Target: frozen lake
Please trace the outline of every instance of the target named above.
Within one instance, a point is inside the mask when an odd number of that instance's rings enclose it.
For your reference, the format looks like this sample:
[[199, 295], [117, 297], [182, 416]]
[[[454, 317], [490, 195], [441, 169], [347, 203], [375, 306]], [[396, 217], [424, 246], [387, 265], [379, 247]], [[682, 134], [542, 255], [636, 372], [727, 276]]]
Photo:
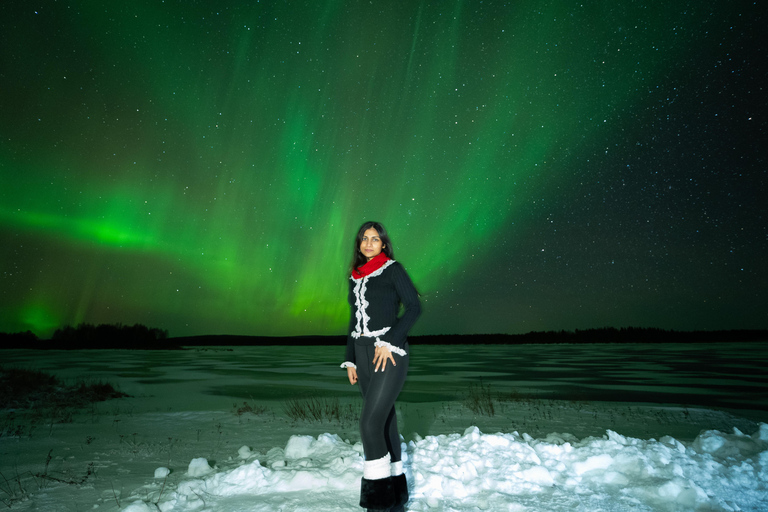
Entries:
[[[455, 346], [414, 345], [409, 379], [397, 405], [411, 495], [409, 511], [459, 512], [464, 510], [637, 511], [728, 510], [761, 511], [767, 508], [768, 409], [765, 343], [720, 344]], [[94, 404], [63, 422], [53, 421], [55, 410], [3, 411], [0, 441], [0, 470], [14, 485], [0, 486], [0, 500], [19, 511], [77, 512], [97, 508], [102, 511], [235, 512], [358, 510], [362, 455], [357, 422], [360, 400], [357, 388], [350, 386], [340, 365], [344, 347], [276, 347], [199, 347], [178, 351], [57, 351], [3, 350], [2, 365], [42, 369], [71, 382], [77, 379], [107, 380], [133, 396]], [[337, 419], [299, 420], [288, 415], [288, 399], [313, 397], [336, 403], [342, 412]], [[481, 383], [496, 397], [494, 415], [479, 414], [470, 407], [469, 389]], [[39, 474], [55, 479], [40, 485]], [[245, 402], [254, 409], [241, 413]]]
[[[768, 343], [713, 343], [707, 344], [469, 345], [454, 346], [412, 345], [409, 376], [399, 401], [405, 403], [452, 401], [465, 396], [470, 385], [482, 383], [497, 393], [514, 393], [517, 397], [593, 401], [647, 402], [768, 411]], [[76, 350], [60, 351], [3, 350], [3, 364], [35, 368], [53, 373], [66, 379], [87, 378], [112, 382], [131, 395], [143, 396], [151, 386], [152, 395], [177, 394], [178, 406], [189, 410], [217, 408], [223, 403], [231, 407], [232, 399], [275, 400], [297, 397], [356, 396], [357, 390], [349, 386], [344, 371], [339, 367], [344, 351], [343, 347], [269, 347], [200, 347], [179, 351]]]

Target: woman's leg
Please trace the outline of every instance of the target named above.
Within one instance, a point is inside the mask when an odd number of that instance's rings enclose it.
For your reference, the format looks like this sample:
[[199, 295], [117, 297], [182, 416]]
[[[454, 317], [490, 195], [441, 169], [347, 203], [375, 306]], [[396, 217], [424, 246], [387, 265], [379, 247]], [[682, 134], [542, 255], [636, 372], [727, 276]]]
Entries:
[[409, 494], [406, 479], [404, 473], [401, 454], [401, 446], [399, 432], [397, 428], [397, 419], [394, 405], [387, 419], [387, 424], [386, 428], [388, 449], [391, 456], [390, 470], [391, 474], [394, 498], [394, 505], [388, 512], [404, 512], [404, 505], [409, 501]]
[[[362, 365], [358, 365], [358, 376], [361, 392], [363, 396], [363, 405], [360, 422], [361, 435], [366, 460], [376, 460], [390, 454], [393, 461], [401, 461], [401, 449], [396, 415], [394, 405], [397, 397], [402, 389], [408, 369], [408, 356], [401, 356], [395, 355], [396, 367], [389, 362], [384, 371], [374, 372], [370, 363], [370, 367], [361, 372]], [[372, 361], [373, 357], [373, 346], [362, 356]], [[358, 346], [357, 349], [367, 349], [367, 346]], [[362, 360], [356, 356], [357, 362]]]
[[364, 475], [361, 486], [361, 507], [373, 509], [387, 509], [402, 500], [402, 489], [394, 490], [391, 476], [398, 472], [397, 479], [404, 480], [402, 473], [401, 448], [394, 403], [402, 388], [408, 368], [408, 356], [395, 356], [397, 367], [388, 362], [385, 371], [374, 372], [373, 368], [374, 346], [355, 345], [358, 370], [358, 382], [363, 399], [363, 406], [360, 422], [360, 430], [365, 454]]
[[390, 453], [392, 462], [401, 461], [401, 445], [399, 433], [397, 425], [397, 418], [394, 404], [385, 422], [385, 439], [388, 451]]

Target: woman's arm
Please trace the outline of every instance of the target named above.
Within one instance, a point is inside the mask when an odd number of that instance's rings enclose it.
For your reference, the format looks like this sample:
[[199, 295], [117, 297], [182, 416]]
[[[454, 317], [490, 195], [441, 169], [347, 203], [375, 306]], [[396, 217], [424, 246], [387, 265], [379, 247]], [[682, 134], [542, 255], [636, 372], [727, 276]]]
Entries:
[[355, 362], [354, 343], [354, 339], [351, 334], [354, 328], [356, 323], [354, 314], [352, 314], [352, 318], [350, 320], [349, 327], [347, 333], [347, 342], [346, 347], [345, 362], [348, 362], [354, 364]]
[[355, 367], [355, 361], [354, 340], [352, 336], [352, 333], [356, 326], [356, 320], [354, 304], [354, 295], [352, 291], [352, 284], [350, 284], [348, 299], [350, 306], [351, 313], [350, 314], [350, 319], [347, 331], [347, 343], [346, 348], [345, 361], [341, 366], [344, 367], [349, 368], [350, 366]]
[[400, 264], [395, 264], [391, 266], [393, 284], [398, 296], [404, 307], [404, 313], [384, 336], [382, 340], [398, 348], [403, 349], [409, 331], [418, 318], [421, 312], [421, 307], [417, 291], [405, 270]]

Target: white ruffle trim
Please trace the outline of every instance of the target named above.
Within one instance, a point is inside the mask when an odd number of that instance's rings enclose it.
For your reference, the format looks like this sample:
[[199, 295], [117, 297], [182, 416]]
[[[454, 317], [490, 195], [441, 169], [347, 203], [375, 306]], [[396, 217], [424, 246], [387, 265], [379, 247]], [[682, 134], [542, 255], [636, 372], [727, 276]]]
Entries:
[[347, 368], [349, 367], [357, 369], [356, 364], [353, 363], [348, 361], [346, 361], [339, 366], [342, 368]]
[[371, 333], [368, 329], [368, 322], [370, 319], [366, 312], [369, 303], [365, 298], [366, 285], [368, 280], [373, 277], [379, 276], [388, 267], [396, 261], [394, 260], [388, 260], [378, 269], [370, 274], [359, 279], [349, 278], [356, 282], [353, 291], [355, 296], [356, 310], [356, 317], [357, 321], [355, 331], [351, 334], [355, 338], [359, 338], [360, 336], [377, 337], [386, 333], [390, 328], [389, 326]]
[[374, 346], [379, 347], [385, 347], [392, 352], [401, 356], [407, 355], [407, 353], [402, 349], [387, 342], [380, 340], [377, 337], [377, 341], [374, 344]]
[[387, 333], [390, 329], [390, 327], [386, 327], [379, 330], [371, 332], [369, 331], [360, 333], [362, 332], [355, 331], [351, 333], [351, 336], [356, 339], [360, 338], [361, 336], [377, 338]]

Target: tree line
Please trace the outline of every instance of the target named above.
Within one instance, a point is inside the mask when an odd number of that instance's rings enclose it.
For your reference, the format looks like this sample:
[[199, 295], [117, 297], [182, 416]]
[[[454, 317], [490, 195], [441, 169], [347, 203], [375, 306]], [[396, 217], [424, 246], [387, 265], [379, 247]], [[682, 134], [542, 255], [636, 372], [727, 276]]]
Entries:
[[[275, 337], [228, 335], [208, 335], [168, 338], [168, 331], [137, 324], [131, 326], [104, 324], [97, 325], [82, 323], [76, 327], [66, 326], [56, 330], [50, 340], [42, 340], [30, 331], [19, 333], [0, 333], [0, 348], [81, 349], [176, 349], [186, 346], [337, 346], [346, 344], [346, 336], [309, 336]], [[580, 343], [584, 344], [623, 343], [701, 343], [724, 342], [768, 342], [768, 330], [673, 331], [656, 328], [625, 327], [621, 328], [606, 327], [602, 328], [568, 331], [538, 331], [521, 334], [425, 335], [409, 337], [409, 343], [426, 345], [523, 344], [563, 344]]]
[[[726, 342], [768, 342], [768, 330], [677, 331], [652, 328], [625, 327], [620, 328], [608, 327], [570, 331], [538, 331], [521, 334], [453, 334], [408, 336], [410, 345], [471, 345], [484, 344], [495, 345], [538, 344], [566, 344], [645, 343], [703, 343]], [[182, 346], [337, 346], [346, 344], [346, 336], [311, 336], [273, 337], [230, 335], [207, 335], [173, 338]]]
[[639, 343], [703, 343], [726, 342], [768, 342], [768, 330], [747, 330], [679, 331], [656, 328], [622, 327], [623, 328], [606, 327], [571, 331], [534, 331], [522, 334], [437, 335], [429, 335], [409, 337], [412, 343], [445, 345], [460, 344], [574, 344]]
[[57, 349], [87, 349], [91, 348], [110, 349], [162, 349], [177, 348], [178, 344], [168, 339], [168, 331], [157, 328], [151, 328], [141, 324], [128, 325], [118, 324], [96, 324], [82, 323], [74, 327], [68, 325], [56, 330], [50, 340], [42, 340], [30, 331], [19, 333], [0, 333], [0, 343], [3, 348], [34, 348]]

